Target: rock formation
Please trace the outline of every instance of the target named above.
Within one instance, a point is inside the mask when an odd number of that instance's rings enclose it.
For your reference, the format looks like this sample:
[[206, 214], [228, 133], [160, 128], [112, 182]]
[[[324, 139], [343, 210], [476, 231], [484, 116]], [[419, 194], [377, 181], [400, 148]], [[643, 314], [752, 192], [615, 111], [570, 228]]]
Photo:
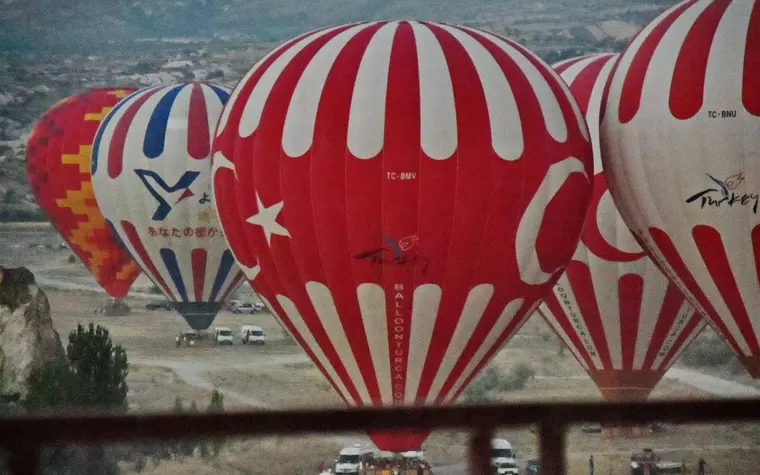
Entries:
[[37, 287], [34, 276], [31, 271], [23, 267], [17, 268], [0, 268], [0, 375], [4, 378], [7, 392], [23, 392], [24, 382], [32, 370], [48, 364], [53, 364], [65, 361], [65, 352], [59, 335], [53, 326], [48, 299], [42, 290]]

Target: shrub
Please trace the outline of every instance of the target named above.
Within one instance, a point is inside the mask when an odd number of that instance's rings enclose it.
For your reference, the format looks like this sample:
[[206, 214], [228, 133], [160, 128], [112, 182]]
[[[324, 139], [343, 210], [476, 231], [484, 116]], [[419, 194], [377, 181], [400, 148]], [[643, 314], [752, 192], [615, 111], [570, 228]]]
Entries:
[[108, 330], [98, 324], [96, 328], [92, 322], [86, 330], [81, 324], [69, 334], [69, 341], [67, 349], [67, 361], [59, 365], [41, 368], [33, 371], [27, 380], [27, 395], [23, 403], [25, 409], [33, 411], [57, 408], [69, 411], [79, 409], [90, 409], [124, 411], [126, 406], [128, 362], [125, 351], [120, 345], [113, 345]]
[[[27, 379], [27, 394], [22, 403], [24, 409], [33, 413], [53, 408], [69, 412], [80, 409], [94, 409], [102, 411], [125, 411], [126, 407], [128, 361], [124, 350], [118, 345], [113, 345], [108, 331], [103, 327], [90, 324], [86, 330], [81, 324], [68, 335], [67, 362], [34, 370]], [[119, 450], [100, 446], [56, 446], [43, 449], [40, 459], [43, 473], [54, 473], [62, 475], [79, 475], [83, 474], [118, 475]]]
[[500, 379], [502, 375], [498, 368], [490, 364], [482, 373], [472, 380], [462, 394], [462, 398], [465, 402], [472, 403], [487, 403], [493, 401], [490, 392], [498, 388], [500, 384]]
[[487, 403], [492, 401], [492, 399], [488, 394], [483, 385], [482, 382], [475, 379], [469, 384], [462, 394], [462, 401], [469, 403]]
[[686, 365], [694, 367], [721, 368], [726, 366], [736, 359], [732, 350], [718, 335], [710, 335], [705, 337], [696, 339], [683, 351], [681, 359]]
[[20, 204], [21, 200], [20, 196], [18, 191], [12, 188], [8, 188], [5, 192], [2, 199], [3, 204], [11, 205], [15, 205]]
[[0, 222], [44, 222], [48, 220], [45, 214], [39, 209], [34, 209], [24, 208], [18, 205], [12, 205], [2, 204], [0, 207]]
[[529, 380], [535, 376], [535, 370], [526, 363], [520, 363], [511, 369], [509, 373], [501, 380], [500, 387], [503, 391], [519, 390], [523, 389], [528, 380]]

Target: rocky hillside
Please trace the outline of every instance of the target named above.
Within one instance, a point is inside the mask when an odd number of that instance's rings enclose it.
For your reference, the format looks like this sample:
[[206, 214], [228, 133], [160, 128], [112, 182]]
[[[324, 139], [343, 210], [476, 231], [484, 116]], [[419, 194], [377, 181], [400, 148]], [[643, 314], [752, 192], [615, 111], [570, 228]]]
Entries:
[[36, 286], [33, 274], [26, 268], [0, 268], [0, 375], [4, 380], [7, 392], [23, 391], [23, 383], [33, 369], [46, 365], [65, 361], [65, 353], [58, 333], [54, 328], [50, 313], [50, 307], [45, 293]]
[[433, 0], [221, 0], [0, 0], [0, 221], [44, 220], [27, 185], [24, 163], [26, 140], [35, 121], [56, 101], [93, 87], [143, 87], [192, 80], [208, 80], [232, 88], [251, 66], [278, 42], [319, 26], [362, 20], [383, 19], [425, 19], [461, 23], [508, 35], [551, 62], [591, 52], [620, 50], [630, 35], [677, 0]]
[[281, 40], [307, 30], [322, 26], [360, 20], [385, 19], [421, 19], [457, 22], [472, 22], [512, 16], [517, 20], [523, 18], [526, 11], [545, 16], [553, 16], [564, 22], [613, 8], [635, 9], [639, 7], [650, 8], [658, 3], [676, 3], [670, 0], [640, 2], [617, 0], [547, 0], [540, 2], [520, 0], [313, 0], [308, 2], [297, 0], [70, 0], [63, 2], [52, 0], [0, 0], [0, 45], [24, 48], [74, 43], [93, 46], [139, 38], [174, 37], [233, 37], [261, 42]]

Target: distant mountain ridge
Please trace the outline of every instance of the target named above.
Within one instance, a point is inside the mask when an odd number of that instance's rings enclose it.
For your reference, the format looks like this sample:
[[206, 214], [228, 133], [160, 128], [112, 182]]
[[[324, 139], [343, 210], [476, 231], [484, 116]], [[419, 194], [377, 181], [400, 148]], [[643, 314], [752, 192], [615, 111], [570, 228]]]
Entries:
[[318, 27], [360, 20], [391, 19], [418, 19], [456, 22], [508, 17], [518, 11], [572, 12], [606, 7], [612, 4], [631, 5], [637, 3], [616, 1], [547, 0], [542, 2], [524, 0], [227, 0], [0, 0], [0, 46], [32, 48], [61, 43], [86, 44], [129, 41], [141, 38], [172, 37], [229, 37], [258, 42], [279, 41]]

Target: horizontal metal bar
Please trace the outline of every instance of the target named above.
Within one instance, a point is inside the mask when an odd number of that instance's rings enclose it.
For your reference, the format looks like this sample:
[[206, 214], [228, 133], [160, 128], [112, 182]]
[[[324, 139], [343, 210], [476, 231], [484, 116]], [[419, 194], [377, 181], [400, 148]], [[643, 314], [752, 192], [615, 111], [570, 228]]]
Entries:
[[592, 403], [514, 404], [474, 406], [339, 409], [315, 410], [229, 412], [222, 414], [88, 415], [36, 416], [0, 419], [0, 446], [11, 447], [20, 440], [30, 443], [66, 443], [115, 441], [146, 438], [163, 439], [204, 436], [259, 436], [281, 434], [345, 432], [390, 429], [442, 429], [489, 430], [493, 427], [538, 424], [556, 424], [561, 427], [584, 422], [632, 424], [660, 421], [688, 423], [742, 420], [760, 420], [760, 399], [697, 401], [664, 401], [637, 403]]

